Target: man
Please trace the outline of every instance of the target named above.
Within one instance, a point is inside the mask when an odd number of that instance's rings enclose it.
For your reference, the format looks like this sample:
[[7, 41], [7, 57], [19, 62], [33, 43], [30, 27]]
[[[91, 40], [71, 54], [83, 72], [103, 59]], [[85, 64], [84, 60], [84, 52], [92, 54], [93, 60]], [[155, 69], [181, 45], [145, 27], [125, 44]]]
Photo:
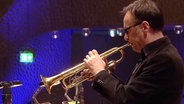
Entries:
[[182, 99], [182, 94], [184, 79], [184, 69], [182, 60], [177, 50], [171, 43], [167, 36], [164, 36], [162, 31], [164, 24], [163, 16], [162, 12], [154, 2], [150, 0], [137, 0], [129, 5], [123, 9], [122, 13], [124, 16], [123, 23], [124, 21], [124, 26], [125, 34], [124, 39], [130, 43], [132, 48], [136, 52], [141, 53], [141, 58], [138, 62], [128, 82], [129, 83], [123, 83], [114, 76], [110, 74], [105, 70], [106, 64], [100, 56], [96, 50], [89, 51], [88, 55], [83, 59], [86, 65], [94, 76], [93, 85], [92, 87], [111, 102], [114, 104], [180, 104]]

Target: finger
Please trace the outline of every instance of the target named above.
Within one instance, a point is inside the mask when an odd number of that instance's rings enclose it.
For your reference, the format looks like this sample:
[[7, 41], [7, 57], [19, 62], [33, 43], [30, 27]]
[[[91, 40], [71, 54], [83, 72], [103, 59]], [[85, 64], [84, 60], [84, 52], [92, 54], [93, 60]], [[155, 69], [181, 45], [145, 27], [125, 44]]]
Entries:
[[85, 58], [82, 60], [86, 63], [87, 63], [87, 59]]
[[94, 55], [98, 55], [98, 54], [97, 50], [93, 49], [92, 52]]
[[88, 54], [90, 57], [94, 55], [92, 51], [89, 51]]
[[91, 57], [88, 55], [86, 55], [86, 59], [89, 59]]

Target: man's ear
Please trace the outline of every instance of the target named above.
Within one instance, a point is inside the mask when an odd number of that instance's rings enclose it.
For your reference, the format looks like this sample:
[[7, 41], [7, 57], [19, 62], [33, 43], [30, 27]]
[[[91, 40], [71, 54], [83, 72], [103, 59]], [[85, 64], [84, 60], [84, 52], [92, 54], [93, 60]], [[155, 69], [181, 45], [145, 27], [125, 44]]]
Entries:
[[150, 27], [149, 23], [147, 21], [143, 21], [141, 24], [141, 28], [144, 35], [144, 38], [147, 38], [148, 30], [149, 32]]
[[150, 25], [149, 22], [145, 21], [143, 21], [142, 24], [142, 28], [144, 31], [148, 31], [150, 29]]

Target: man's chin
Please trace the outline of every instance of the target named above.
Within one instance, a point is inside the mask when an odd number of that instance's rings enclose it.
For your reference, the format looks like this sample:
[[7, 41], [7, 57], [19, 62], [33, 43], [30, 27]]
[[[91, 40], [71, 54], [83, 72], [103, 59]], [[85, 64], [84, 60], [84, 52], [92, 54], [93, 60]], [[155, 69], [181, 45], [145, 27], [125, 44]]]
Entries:
[[141, 51], [142, 50], [138, 49], [132, 45], [133, 46], [131, 46], [133, 51], [137, 53], [141, 53]]

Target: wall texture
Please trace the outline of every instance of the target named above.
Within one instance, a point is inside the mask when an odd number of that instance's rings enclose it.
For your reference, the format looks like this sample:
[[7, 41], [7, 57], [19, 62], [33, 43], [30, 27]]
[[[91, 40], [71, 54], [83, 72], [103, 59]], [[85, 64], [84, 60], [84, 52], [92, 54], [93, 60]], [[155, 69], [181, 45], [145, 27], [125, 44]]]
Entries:
[[[22, 27], [29, 30], [29, 34], [35, 35], [36, 34], [42, 33], [46, 31], [48, 31], [66, 28], [85, 27], [105, 27], [122, 26], [122, 18], [119, 14], [119, 11], [125, 6], [132, 2], [134, 0], [78, 0], [43, 0], [45, 1], [39, 0], [33, 0], [29, 1], [19, 0], [14, 0], [14, 1], [10, 7], [7, 12], [4, 5], [6, 3], [9, 7], [10, 3], [6, 2], [2, 2], [0, 5], [0, 9], [1, 7], [4, 12], [2, 13], [6, 15], [4, 16], [5, 20], [10, 17], [12, 13], [16, 13], [17, 15], [12, 17], [10, 21], [14, 18], [20, 18], [18, 19], [26, 18], [29, 20], [25, 21], [18, 20], [20, 21], [19, 26], [23, 21], [26, 26], [27, 25], [29, 26], [25, 27]], [[183, 16], [184, 8], [184, 1], [182, 0], [169, 0], [165, 1], [161, 0], [153, 0], [155, 1], [160, 5], [164, 13], [165, 18], [165, 22], [167, 25], [174, 24], [183, 24], [184, 22], [184, 14]], [[20, 12], [22, 17], [19, 16]], [[7, 0], [9, 1], [13, 1], [13, 0]], [[6, 0], [1, 0], [4, 1]]]

